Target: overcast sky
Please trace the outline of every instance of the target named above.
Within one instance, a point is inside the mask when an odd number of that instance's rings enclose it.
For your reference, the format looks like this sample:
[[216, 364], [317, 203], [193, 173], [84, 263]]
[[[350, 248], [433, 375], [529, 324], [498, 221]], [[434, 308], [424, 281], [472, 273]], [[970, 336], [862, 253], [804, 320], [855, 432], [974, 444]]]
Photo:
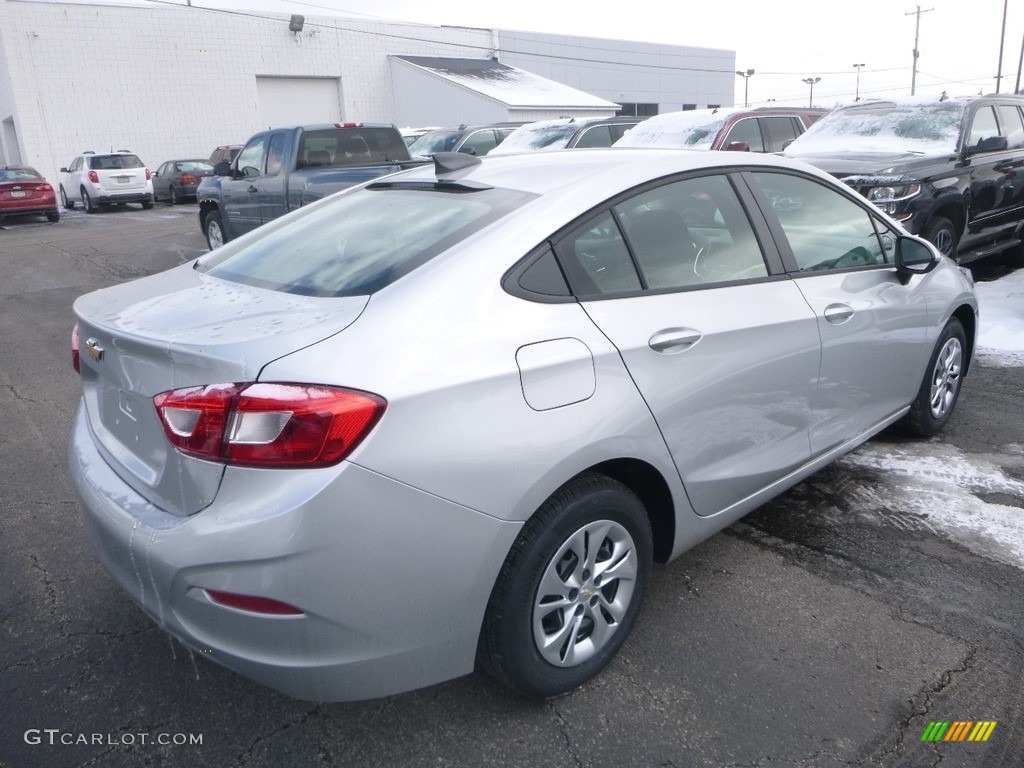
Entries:
[[[854, 63], [864, 63], [860, 80], [861, 96], [909, 96], [917, 3], [894, 0], [712, 0], [697, 2], [686, 0], [555, 1], [549, 0], [499, 0], [495, 2], [441, 0], [192, 0], [192, 5], [312, 16], [349, 15], [367, 19], [393, 19], [435, 24], [488, 27], [728, 49], [736, 52], [736, 68], [756, 70], [749, 83], [749, 99], [755, 105], [773, 98], [779, 102], [806, 103], [810, 91], [802, 78], [822, 77], [815, 87], [815, 103], [822, 107], [853, 98], [855, 87]], [[1000, 33], [1005, 0], [937, 0], [921, 3], [919, 52], [917, 94], [995, 92], [999, 57]], [[1002, 92], [1013, 92], [1024, 31], [1024, 1], [1009, 0], [1002, 70]], [[737, 77], [736, 104], [743, 104], [743, 78]], [[184, 4], [187, 0], [160, 0]]]

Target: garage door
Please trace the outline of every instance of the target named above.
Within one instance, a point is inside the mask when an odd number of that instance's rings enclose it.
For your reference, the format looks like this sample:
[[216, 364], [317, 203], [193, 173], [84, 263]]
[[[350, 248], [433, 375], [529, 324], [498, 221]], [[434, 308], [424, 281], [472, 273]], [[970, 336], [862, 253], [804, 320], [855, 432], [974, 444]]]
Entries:
[[341, 98], [339, 78], [302, 78], [257, 76], [257, 94], [262, 128], [315, 123], [341, 122]]

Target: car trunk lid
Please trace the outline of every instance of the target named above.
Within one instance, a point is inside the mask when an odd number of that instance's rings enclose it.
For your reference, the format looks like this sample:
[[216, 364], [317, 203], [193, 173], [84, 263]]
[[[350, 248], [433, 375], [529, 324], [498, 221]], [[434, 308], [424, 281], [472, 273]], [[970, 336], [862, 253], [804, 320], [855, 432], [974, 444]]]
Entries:
[[162, 392], [189, 387], [255, 381], [261, 369], [272, 360], [333, 335], [353, 322], [365, 306], [367, 297], [309, 298], [242, 285], [198, 273], [186, 266], [159, 275], [92, 293], [77, 300], [74, 308], [79, 321], [83, 391], [88, 421], [95, 439], [114, 471], [137, 492], [164, 510], [179, 515], [194, 514], [214, 500], [225, 465], [183, 455], [170, 445], [152, 399]]

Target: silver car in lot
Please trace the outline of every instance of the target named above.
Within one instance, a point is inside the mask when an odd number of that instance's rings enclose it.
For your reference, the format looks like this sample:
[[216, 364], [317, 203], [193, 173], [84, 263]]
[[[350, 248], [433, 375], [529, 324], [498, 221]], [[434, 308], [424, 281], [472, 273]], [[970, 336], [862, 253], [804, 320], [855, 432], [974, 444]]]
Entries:
[[356, 700], [414, 689], [485, 668], [520, 693], [538, 699], [570, 691], [598, 673], [622, 646], [639, 612], [653, 563], [669, 561], [896, 421], [923, 436], [940, 430], [950, 417], [973, 351], [978, 313], [972, 282], [954, 264], [833, 178], [796, 160], [734, 153], [610, 149], [482, 159], [444, 152], [428, 165], [325, 198], [174, 270], [79, 297], [71, 353], [84, 385], [68, 458], [87, 533], [100, 560], [133, 600], [161, 627], [211, 660], [289, 695], [309, 700]]

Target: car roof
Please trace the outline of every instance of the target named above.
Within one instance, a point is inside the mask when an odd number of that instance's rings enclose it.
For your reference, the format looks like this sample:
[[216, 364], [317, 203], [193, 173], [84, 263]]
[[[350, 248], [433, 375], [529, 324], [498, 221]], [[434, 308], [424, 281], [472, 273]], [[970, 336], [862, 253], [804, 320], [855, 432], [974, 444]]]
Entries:
[[752, 168], [760, 167], [798, 169], [826, 179], [832, 178], [808, 164], [771, 154], [714, 152], [677, 149], [643, 148], [601, 148], [597, 149], [574, 149], [555, 152], [529, 152], [479, 158], [481, 162], [449, 174], [437, 174], [433, 163], [387, 178], [391, 181], [450, 179], [519, 190], [542, 195], [571, 187], [580, 196], [594, 194], [597, 201], [646, 181], [685, 172], [705, 169]]

